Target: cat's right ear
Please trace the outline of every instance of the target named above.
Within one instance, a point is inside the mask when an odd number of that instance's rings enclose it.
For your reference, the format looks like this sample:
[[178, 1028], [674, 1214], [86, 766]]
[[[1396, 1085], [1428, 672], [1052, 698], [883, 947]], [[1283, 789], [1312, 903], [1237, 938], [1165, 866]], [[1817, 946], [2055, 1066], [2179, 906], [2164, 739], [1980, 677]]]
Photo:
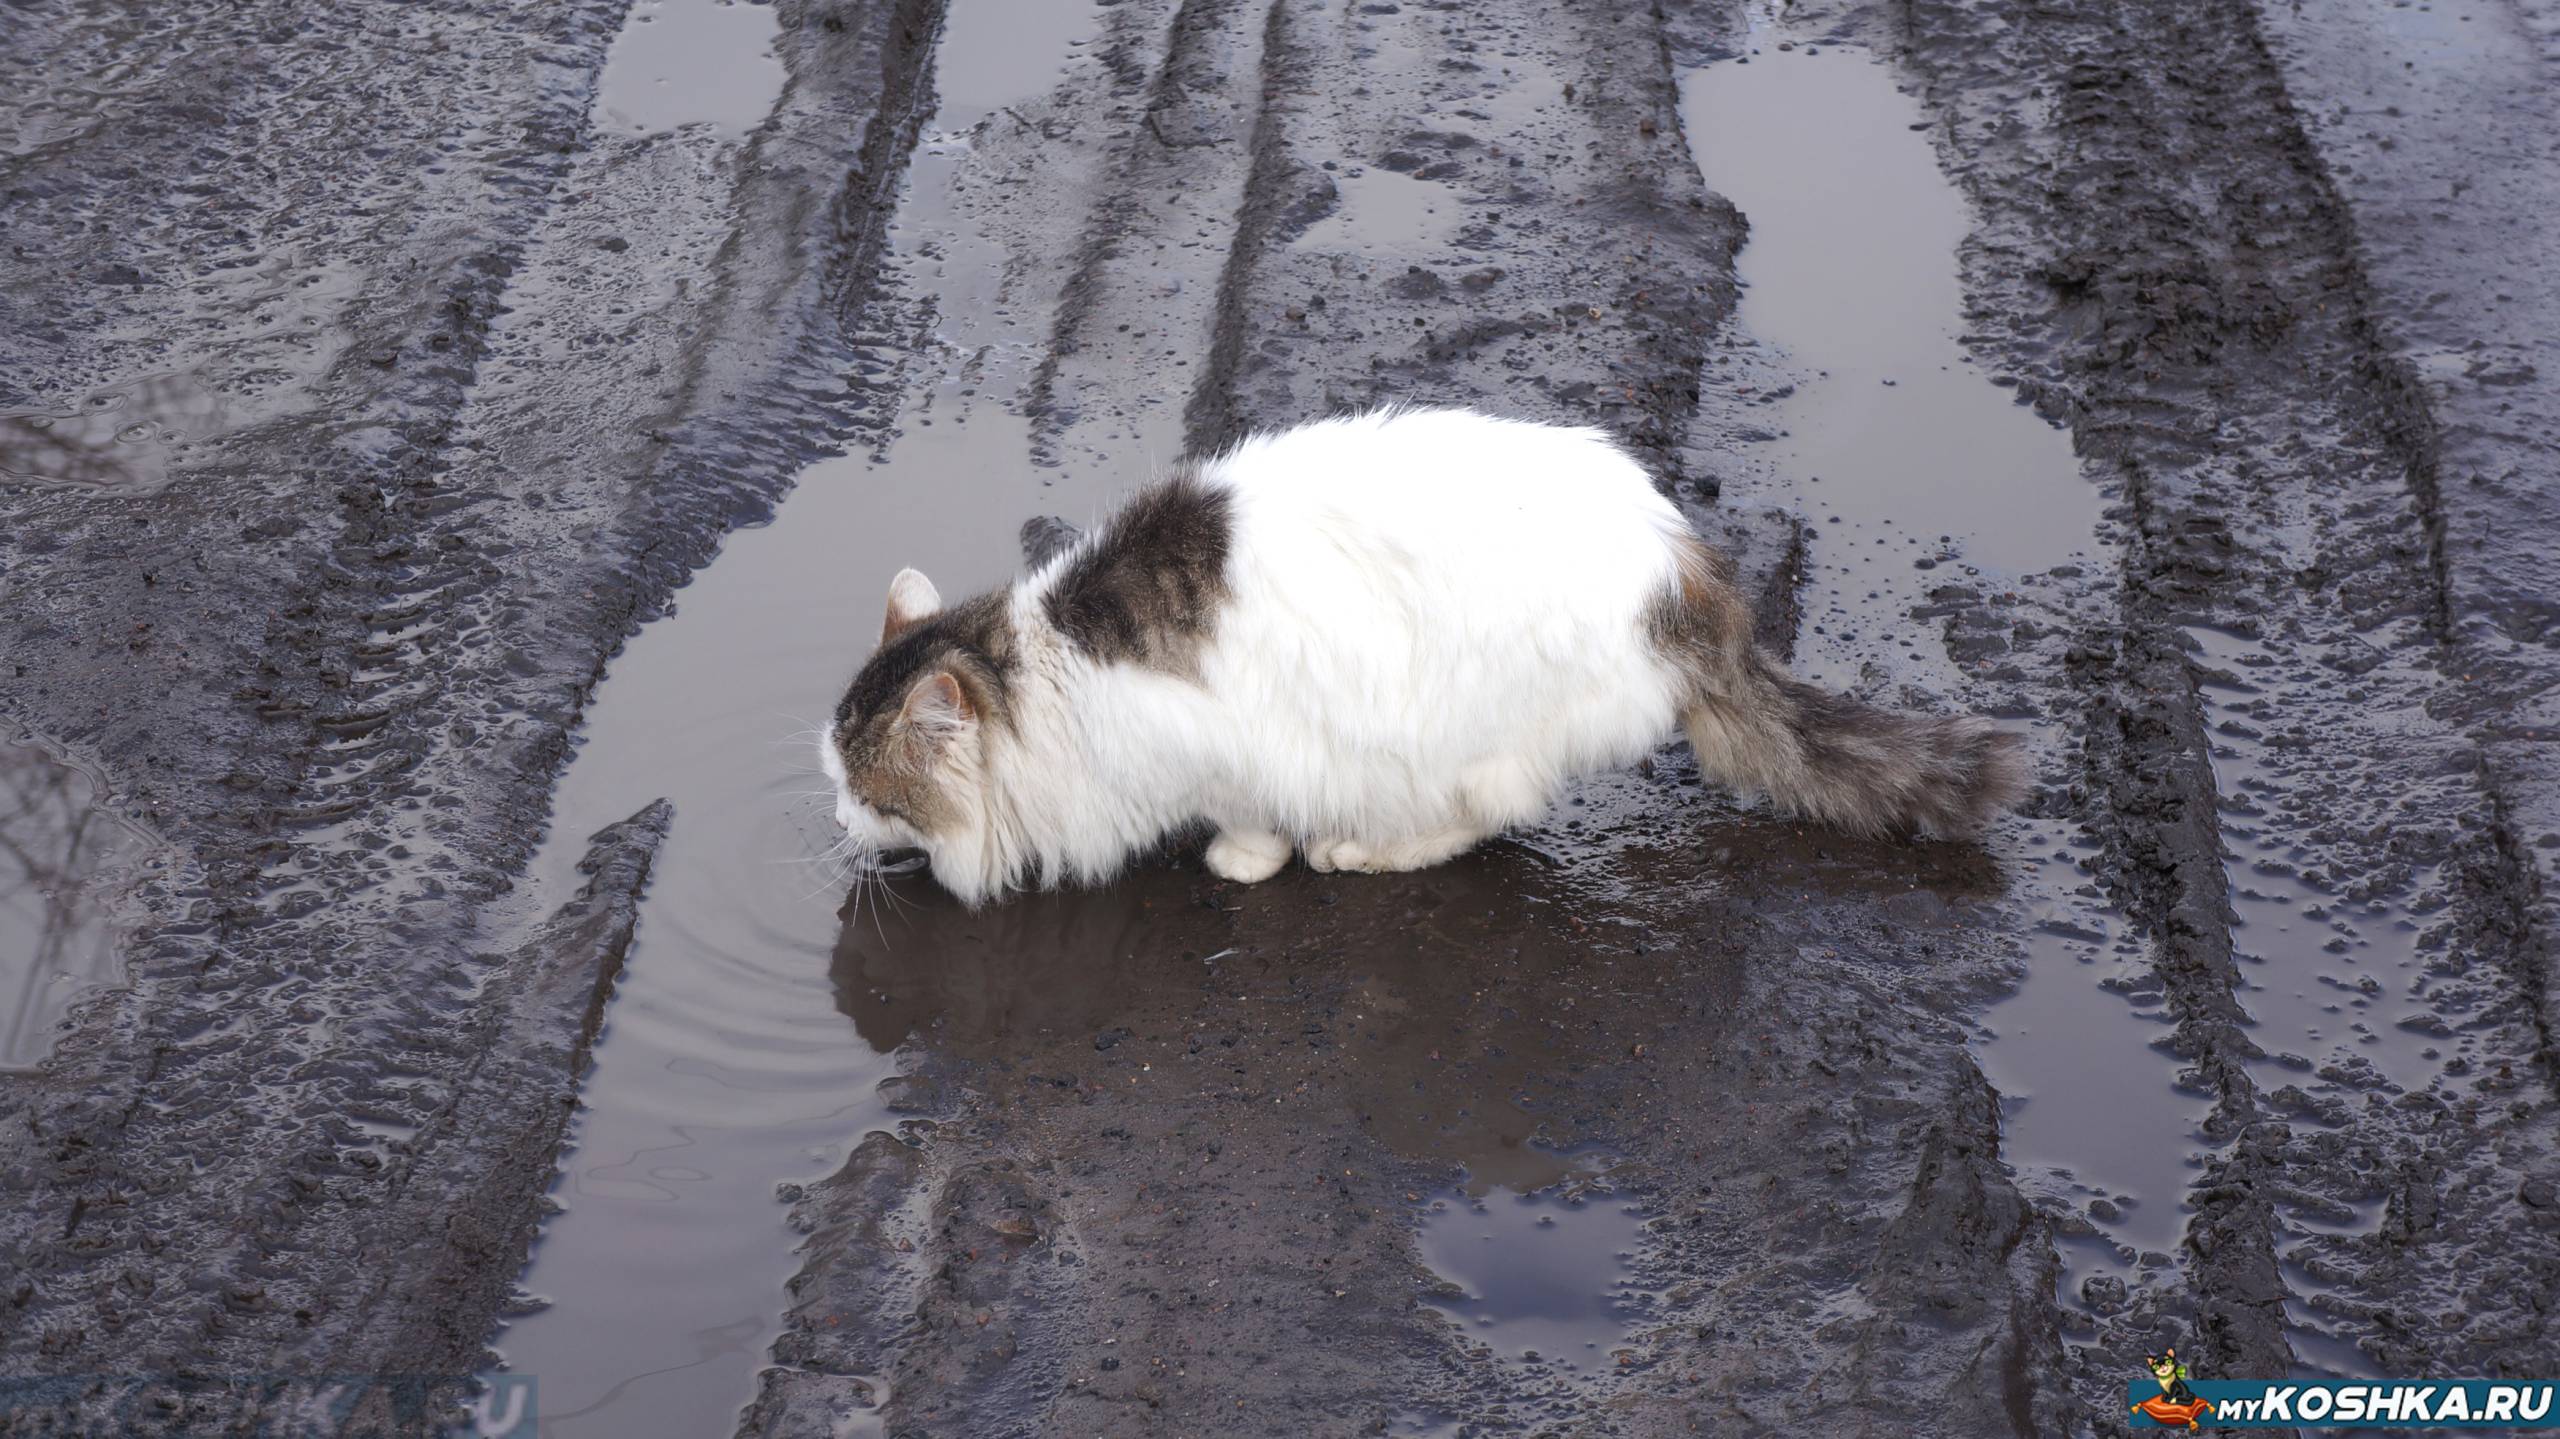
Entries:
[[938, 592], [927, 577], [911, 567], [900, 571], [891, 583], [880, 642], [884, 646], [909, 629], [938, 613], [942, 607]]

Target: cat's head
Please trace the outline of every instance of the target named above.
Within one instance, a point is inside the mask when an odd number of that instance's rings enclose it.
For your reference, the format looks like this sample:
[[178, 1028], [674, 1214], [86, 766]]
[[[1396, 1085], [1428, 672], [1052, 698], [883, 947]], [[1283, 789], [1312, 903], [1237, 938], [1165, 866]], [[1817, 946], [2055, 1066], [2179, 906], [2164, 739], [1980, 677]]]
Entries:
[[994, 877], [986, 874], [987, 827], [985, 742], [990, 728], [1004, 713], [1013, 644], [1002, 591], [946, 608], [927, 577], [909, 568], [892, 581], [879, 646], [848, 687], [819, 743], [821, 768], [835, 786], [835, 818], [863, 856], [920, 848], [931, 860], [937, 877], [967, 900], [981, 899]]

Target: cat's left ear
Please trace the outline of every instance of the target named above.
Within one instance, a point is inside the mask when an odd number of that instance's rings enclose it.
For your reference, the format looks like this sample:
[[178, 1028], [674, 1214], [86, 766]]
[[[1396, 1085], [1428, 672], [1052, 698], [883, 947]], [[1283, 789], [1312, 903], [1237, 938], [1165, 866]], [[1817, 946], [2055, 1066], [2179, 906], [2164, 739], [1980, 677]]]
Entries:
[[935, 671], [920, 678], [909, 691], [901, 710], [900, 724], [906, 731], [940, 738], [963, 732], [976, 721], [976, 709], [950, 671]]
[[901, 570], [891, 583], [880, 642], [884, 646], [909, 629], [938, 613], [942, 606], [938, 592], [930, 580], [918, 570], [907, 568]]

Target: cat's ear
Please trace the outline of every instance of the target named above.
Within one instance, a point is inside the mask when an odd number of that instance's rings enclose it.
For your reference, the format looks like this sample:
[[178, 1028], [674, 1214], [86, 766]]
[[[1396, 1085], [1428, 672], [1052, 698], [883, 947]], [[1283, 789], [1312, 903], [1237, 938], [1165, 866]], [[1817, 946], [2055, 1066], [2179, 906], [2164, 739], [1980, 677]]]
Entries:
[[939, 736], [959, 733], [976, 722], [976, 710], [951, 672], [935, 671], [920, 678], [909, 691], [901, 711], [900, 724], [910, 731]]
[[907, 630], [938, 613], [942, 606], [938, 592], [930, 580], [918, 570], [907, 568], [900, 571], [891, 583], [880, 642], [884, 646]]

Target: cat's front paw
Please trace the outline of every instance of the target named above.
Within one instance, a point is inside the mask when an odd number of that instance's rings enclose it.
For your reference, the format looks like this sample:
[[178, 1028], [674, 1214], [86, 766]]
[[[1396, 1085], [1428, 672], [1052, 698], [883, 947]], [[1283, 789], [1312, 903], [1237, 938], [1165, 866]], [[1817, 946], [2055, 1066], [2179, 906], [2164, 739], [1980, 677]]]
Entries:
[[1211, 872], [1222, 879], [1245, 884], [1259, 883], [1277, 873], [1287, 862], [1290, 852], [1289, 842], [1276, 835], [1250, 834], [1222, 831], [1208, 845], [1204, 858]]

